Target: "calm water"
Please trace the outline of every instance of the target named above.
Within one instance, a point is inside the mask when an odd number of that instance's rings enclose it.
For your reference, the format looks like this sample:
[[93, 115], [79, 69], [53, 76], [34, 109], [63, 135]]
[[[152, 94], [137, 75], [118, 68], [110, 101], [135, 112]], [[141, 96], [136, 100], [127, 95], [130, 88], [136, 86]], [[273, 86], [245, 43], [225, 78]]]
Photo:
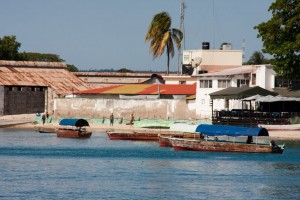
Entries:
[[286, 142], [286, 151], [282, 154], [252, 154], [230, 153], [184, 152], [177, 152], [169, 148], [161, 148], [154, 142], [110, 141], [104, 133], [94, 133], [90, 139], [79, 140], [75, 139], [57, 138], [55, 134], [43, 134], [28, 130], [0, 129], [0, 199], [145, 199], [300, 199], [300, 142]]

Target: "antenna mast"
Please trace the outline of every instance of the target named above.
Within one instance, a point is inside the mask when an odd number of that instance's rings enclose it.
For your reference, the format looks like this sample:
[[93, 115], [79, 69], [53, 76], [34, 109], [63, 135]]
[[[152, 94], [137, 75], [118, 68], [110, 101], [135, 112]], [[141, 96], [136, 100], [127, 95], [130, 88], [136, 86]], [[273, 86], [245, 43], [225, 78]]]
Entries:
[[245, 62], [245, 47], [246, 47], [245, 43], [245, 39], [243, 39], [242, 48], [242, 59], [243, 65]]
[[182, 65], [181, 54], [182, 56], [181, 50], [185, 50], [185, 37], [184, 20], [184, 11], [186, 7], [184, 2], [182, 1], [180, 4], [180, 30], [183, 34], [182, 44], [181, 47], [178, 52], [178, 73], [182, 74]]
[[184, 11], [186, 7], [185, 3], [182, 1], [180, 5], [180, 30], [182, 31], [183, 35], [183, 51], [185, 48], [185, 35], [184, 20]]

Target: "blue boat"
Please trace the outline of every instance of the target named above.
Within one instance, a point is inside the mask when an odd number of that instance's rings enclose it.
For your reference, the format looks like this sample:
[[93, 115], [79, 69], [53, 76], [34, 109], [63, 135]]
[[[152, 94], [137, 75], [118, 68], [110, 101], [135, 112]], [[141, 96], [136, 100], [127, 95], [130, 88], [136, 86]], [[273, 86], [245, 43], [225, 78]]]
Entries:
[[65, 118], [66, 119], [62, 119], [59, 124], [61, 126], [56, 130], [57, 136], [57, 137], [72, 138], [89, 138], [92, 134], [92, 132], [91, 131], [87, 131], [86, 127], [90, 125], [89, 124], [85, 119], [81, 119]]
[[[265, 128], [249, 127], [233, 126], [219, 125], [199, 124], [194, 132], [201, 134], [201, 139], [175, 138], [173, 137], [169, 138], [171, 144], [175, 150], [181, 150], [204, 151], [227, 152], [234, 152], [257, 153], [283, 153], [284, 149], [284, 145], [277, 145], [273, 139], [267, 143], [263, 143], [253, 142], [253, 137], [269, 136], [268, 132]], [[235, 138], [231, 140], [228, 138]]]

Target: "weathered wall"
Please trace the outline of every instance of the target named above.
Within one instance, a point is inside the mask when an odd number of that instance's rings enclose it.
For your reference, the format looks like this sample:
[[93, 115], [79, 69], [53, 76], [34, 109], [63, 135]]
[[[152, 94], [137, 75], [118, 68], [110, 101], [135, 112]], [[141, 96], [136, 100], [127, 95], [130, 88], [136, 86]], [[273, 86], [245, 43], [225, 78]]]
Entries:
[[97, 118], [108, 117], [113, 111], [115, 118], [129, 118], [130, 114], [134, 112], [135, 118], [141, 118], [182, 119], [196, 119], [195, 113], [195, 109], [193, 105], [188, 105], [185, 100], [167, 100], [163, 99], [151, 100], [131, 100], [109, 99], [94, 99], [76, 98], [68, 99], [56, 98], [54, 101], [54, 106], [55, 114], [58, 115], [68, 117], [80, 117]]
[[4, 115], [21, 114], [27, 114], [32, 113], [43, 112], [45, 108], [45, 93], [46, 87], [16, 86], [5, 86], [4, 89], [4, 106], [3, 113]]
[[4, 111], [4, 86], [0, 86], [0, 115], [3, 115]]

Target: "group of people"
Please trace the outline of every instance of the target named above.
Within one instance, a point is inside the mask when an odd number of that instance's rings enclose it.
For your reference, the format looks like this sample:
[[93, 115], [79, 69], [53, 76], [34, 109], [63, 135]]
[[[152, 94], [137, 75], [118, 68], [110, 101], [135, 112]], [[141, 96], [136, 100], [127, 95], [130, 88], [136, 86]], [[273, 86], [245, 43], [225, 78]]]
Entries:
[[[114, 122], [114, 116], [112, 112], [109, 119], [110, 119], [110, 126], [113, 126]], [[132, 126], [134, 123], [134, 116], [135, 115], [131, 114], [130, 119], [130, 121], [128, 125]]]

